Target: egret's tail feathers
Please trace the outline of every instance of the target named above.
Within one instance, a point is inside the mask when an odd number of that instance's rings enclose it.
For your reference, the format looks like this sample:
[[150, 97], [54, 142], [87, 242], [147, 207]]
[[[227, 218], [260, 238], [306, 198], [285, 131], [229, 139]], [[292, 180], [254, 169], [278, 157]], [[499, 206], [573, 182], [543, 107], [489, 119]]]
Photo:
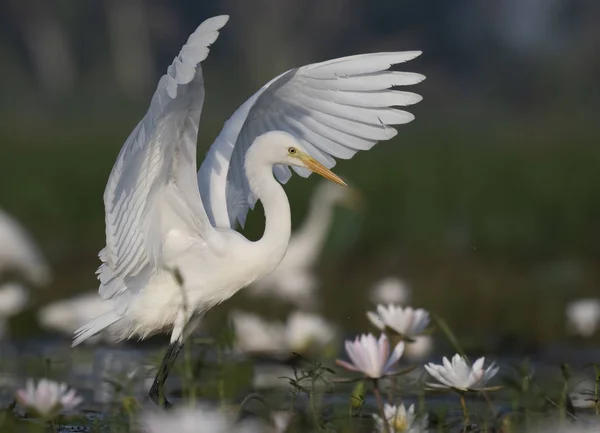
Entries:
[[94, 320], [87, 324], [76, 330], [74, 334], [74, 338], [72, 343], [72, 347], [74, 347], [103, 330], [114, 323], [120, 320], [122, 317], [115, 312], [111, 311], [100, 316]]

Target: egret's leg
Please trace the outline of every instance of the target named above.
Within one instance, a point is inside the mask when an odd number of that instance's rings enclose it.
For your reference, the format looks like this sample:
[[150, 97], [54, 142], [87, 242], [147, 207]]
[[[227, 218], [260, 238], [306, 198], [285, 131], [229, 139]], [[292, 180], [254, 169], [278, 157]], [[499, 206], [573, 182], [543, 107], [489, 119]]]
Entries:
[[183, 347], [183, 341], [177, 340], [171, 343], [162, 361], [149, 393], [150, 399], [157, 405], [164, 408], [168, 408], [172, 406], [170, 402], [167, 399], [164, 390], [164, 386], [167, 378], [174, 364], [176, 359]]
[[184, 342], [199, 325], [203, 316], [201, 313], [194, 316], [186, 323], [186, 319], [187, 315], [184, 311], [180, 311], [177, 316], [175, 322], [170, 345], [163, 359], [152, 386], [149, 393], [150, 399], [159, 406], [166, 408], [171, 407], [171, 403], [167, 400], [164, 391], [164, 386], [167, 378], [174, 364], [176, 359], [183, 347]]

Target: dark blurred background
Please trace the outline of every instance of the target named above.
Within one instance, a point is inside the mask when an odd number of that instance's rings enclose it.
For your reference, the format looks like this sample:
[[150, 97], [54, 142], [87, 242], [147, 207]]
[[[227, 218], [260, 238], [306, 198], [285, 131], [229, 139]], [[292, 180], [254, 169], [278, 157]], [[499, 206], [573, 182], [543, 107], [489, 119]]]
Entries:
[[[600, 3], [596, 0], [214, 0], [0, 0], [0, 207], [18, 218], [37, 238], [56, 275], [51, 288], [34, 292], [30, 312], [51, 300], [96, 288], [97, 253], [104, 245], [103, 189], [119, 149], [148, 106], [155, 85], [189, 35], [208, 16], [227, 13], [232, 17], [203, 65], [207, 92], [200, 128], [199, 155], [201, 159], [225, 121], [243, 101], [274, 76], [290, 68], [335, 57], [366, 52], [419, 49], [425, 53], [402, 68], [427, 75], [427, 80], [414, 88], [425, 100], [411, 109], [417, 120], [400, 128], [397, 138], [336, 166], [367, 199], [361, 214], [339, 213], [318, 271], [324, 279], [324, 313], [353, 332], [366, 328], [367, 291], [379, 278], [393, 274], [406, 280], [413, 289], [413, 304], [438, 313], [464, 340], [544, 343], [564, 338], [564, 303], [581, 296], [596, 296], [600, 281], [600, 158], [598, 116], [600, 105]], [[287, 188], [296, 222], [302, 219], [316, 180], [293, 179]], [[261, 211], [252, 214], [245, 234], [259, 237], [264, 221]], [[16, 336], [36, 329], [30, 320], [22, 320]]]

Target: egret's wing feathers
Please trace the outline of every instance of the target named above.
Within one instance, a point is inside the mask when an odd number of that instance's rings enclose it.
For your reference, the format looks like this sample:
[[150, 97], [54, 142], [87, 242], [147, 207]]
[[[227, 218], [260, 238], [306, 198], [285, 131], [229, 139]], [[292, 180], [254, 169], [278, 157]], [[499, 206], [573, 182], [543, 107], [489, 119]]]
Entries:
[[[294, 135], [318, 161], [330, 168], [335, 165], [335, 158], [350, 159], [358, 150], [368, 150], [381, 140], [387, 140], [398, 134], [393, 126], [408, 123], [414, 119], [413, 115], [399, 108], [419, 102], [423, 98], [415, 93], [395, 90], [395, 87], [417, 84], [425, 78], [420, 74], [388, 70], [391, 66], [408, 61], [418, 56], [420, 52], [377, 53], [347, 57], [310, 65], [288, 71], [271, 81], [241, 106], [226, 124], [212, 147], [200, 170], [202, 197], [209, 216], [215, 225], [234, 228], [236, 221], [243, 225], [249, 208], [253, 207], [256, 201], [250, 190], [244, 169], [245, 154], [256, 137], [271, 130], [282, 130]], [[280, 182], [285, 183], [291, 175], [289, 167], [277, 166], [273, 171]], [[293, 166], [293, 170], [305, 178], [311, 173], [305, 169]]]
[[103, 298], [110, 298], [127, 290], [127, 278], [139, 274], [148, 264], [157, 265], [160, 260], [161, 231], [156, 229], [158, 217], [154, 209], [159, 199], [164, 199], [184, 223], [202, 234], [211, 227], [199, 197], [196, 175], [196, 145], [199, 120], [205, 93], [200, 63], [207, 57], [210, 45], [218, 38], [218, 31], [229, 20], [226, 15], [205, 20], [190, 37], [159, 82], [148, 111], [124, 144], [109, 178], [104, 196], [106, 215], [106, 231], [107, 245], [99, 254], [103, 263], [98, 272], [101, 283], [100, 294]]

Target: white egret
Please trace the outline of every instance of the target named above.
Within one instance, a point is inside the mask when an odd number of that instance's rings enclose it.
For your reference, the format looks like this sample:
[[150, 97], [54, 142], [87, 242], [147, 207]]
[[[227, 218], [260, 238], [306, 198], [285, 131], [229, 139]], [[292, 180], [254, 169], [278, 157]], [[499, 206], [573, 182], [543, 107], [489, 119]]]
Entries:
[[[327, 168], [335, 165], [334, 157], [349, 159], [359, 150], [368, 150], [379, 141], [393, 138], [398, 133], [391, 125], [409, 123], [415, 116], [395, 107], [418, 103], [422, 98], [414, 93], [392, 90], [393, 86], [416, 84], [424, 79], [423, 75], [389, 70], [390, 66], [416, 58], [421, 52], [397, 52], [360, 55], [323, 62], [289, 70], [269, 82], [241, 106], [225, 124], [196, 175], [196, 145], [199, 119], [205, 93], [200, 65], [229, 17], [219, 16], [207, 20], [192, 34], [159, 83], [147, 113], [124, 144], [110, 175], [104, 196], [106, 215], [106, 247], [100, 252], [99, 295], [113, 303], [114, 309], [79, 329], [75, 334], [73, 346], [107, 328], [120, 338], [145, 337], [167, 329], [171, 330], [171, 343], [150, 391], [150, 398], [157, 404], [169, 405], [162, 392], [165, 380], [185, 340], [207, 310], [232, 296], [239, 290], [274, 270], [285, 254], [291, 233], [290, 207], [282, 185], [292, 176], [289, 166], [305, 178], [312, 171], [341, 184], [345, 183]], [[264, 234], [258, 241], [249, 241], [235, 230], [236, 221], [243, 225], [248, 211], [261, 199], [266, 219]]]
[[357, 192], [330, 182], [322, 182], [318, 186], [311, 200], [307, 217], [300, 228], [291, 236], [285, 256], [275, 270], [257, 281], [249, 287], [249, 292], [258, 295], [273, 295], [302, 306], [311, 306], [314, 302], [314, 293], [319, 285], [319, 281], [313, 270], [321, 252], [334, 216], [334, 209], [336, 205], [355, 206], [360, 199]]
[[49, 267], [45, 261], [41, 252], [26, 230], [15, 218], [0, 210], [0, 280], [7, 273], [12, 273], [32, 284], [39, 286], [43, 286], [49, 283], [51, 277], [51, 273]]
[[[54, 330], [66, 335], [71, 335], [78, 329], [93, 320], [101, 314], [109, 313], [113, 308], [110, 301], [106, 301], [99, 297], [97, 292], [79, 294], [71, 298], [58, 300], [43, 307], [39, 310], [37, 316], [40, 323], [43, 327], [49, 330]], [[96, 342], [104, 338], [108, 343], [113, 341], [109, 333], [101, 333], [85, 341], [88, 342]]]

